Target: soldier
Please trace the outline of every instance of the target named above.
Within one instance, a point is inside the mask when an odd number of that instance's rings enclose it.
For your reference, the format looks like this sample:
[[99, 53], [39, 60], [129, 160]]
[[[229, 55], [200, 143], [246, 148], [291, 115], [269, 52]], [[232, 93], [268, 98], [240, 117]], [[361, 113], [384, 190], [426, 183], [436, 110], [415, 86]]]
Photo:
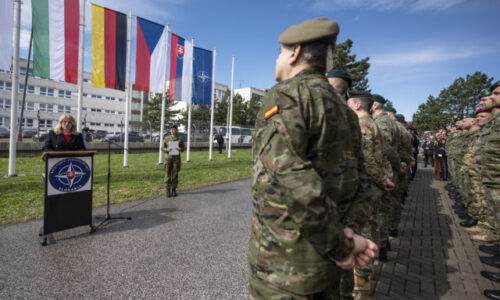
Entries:
[[165, 171], [166, 197], [172, 197], [170, 196], [177, 197], [176, 189], [178, 184], [178, 173], [181, 168], [181, 161], [180, 152], [183, 152], [185, 149], [183, 140], [177, 135], [177, 125], [173, 125], [170, 130], [172, 135], [165, 137], [163, 144], [163, 149], [166, 153], [165, 158]]
[[[398, 179], [399, 179], [398, 175], [402, 166], [398, 151], [400, 137], [395, 122], [389, 118], [388, 114], [384, 112], [383, 105], [387, 102], [382, 96], [375, 94], [373, 96], [374, 102], [371, 109], [372, 116], [375, 123], [380, 129], [384, 138], [384, 155], [389, 160], [392, 170], [392, 180], [396, 186], [399, 184]], [[396, 196], [396, 192], [393, 190], [392, 192], [384, 191], [378, 220], [380, 223], [380, 249], [378, 259], [383, 262], [387, 262], [387, 252], [390, 248], [389, 237], [389, 233], [391, 229], [391, 223], [393, 211], [393, 200]]]
[[433, 156], [434, 147], [433, 140], [432, 142], [433, 137], [432, 135], [428, 135], [426, 138], [426, 139], [422, 145], [422, 147], [424, 151], [425, 160], [425, 164], [424, 167], [427, 167], [428, 163], [429, 160], [431, 165], [433, 167], [434, 167], [434, 163]]
[[338, 93], [339, 93], [343, 100], [347, 100], [349, 96], [348, 91], [352, 86], [352, 79], [349, 74], [345, 71], [344, 70], [332, 69], [326, 73], [326, 76], [329, 82]]
[[[351, 93], [347, 103], [350, 108], [357, 114], [362, 134], [362, 150], [365, 160], [365, 168], [374, 187], [374, 192], [372, 196], [370, 223], [362, 229], [362, 235], [372, 240], [378, 245], [380, 245], [380, 232], [379, 215], [384, 191], [389, 191], [394, 189], [395, 185], [390, 179], [392, 176], [392, 169], [387, 157], [383, 154], [384, 140], [382, 133], [371, 117], [370, 111], [374, 102], [370, 93], [364, 92]], [[374, 276], [373, 266], [370, 264], [364, 267], [356, 267], [354, 271], [354, 292], [358, 292], [362, 294], [371, 294], [370, 276]]]
[[359, 127], [348, 108], [329, 84], [325, 76], [325, 61], [333, 49], [339, 29], [337, 22], [324, 18], [319, 18], [289, 27], [278, 39], [282, 46], [277, 60], [275, 77], [278, 82], [265, 96], [258, 114], [253, 135], [252, 224], [248, 255], [249, 271], [249, 298], [254, 299], [304, 299], [321, 298], [336, 299], [340, 298], [339, 285], [341, 269], [366, 264], [373, 256], [378, 247], [371, 241], [354, 233], [352, 229], [347, 227], [362, 224], [368, 215], [364, 188], [370, 188], [368, 180], [357, 175], [364, 174]]

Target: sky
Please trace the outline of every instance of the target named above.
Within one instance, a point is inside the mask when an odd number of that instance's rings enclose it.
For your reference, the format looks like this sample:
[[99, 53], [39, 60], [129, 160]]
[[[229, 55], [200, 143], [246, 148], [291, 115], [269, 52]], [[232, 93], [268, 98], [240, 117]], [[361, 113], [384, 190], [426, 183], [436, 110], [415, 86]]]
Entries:
[[[114, 0], [96, 0], [92, 2], [124, 13], [129, 13], [162, 24], [170, 24], [171, 31], [187, 39], [194, 38], [195, 46], [208, 49], [217, 49], [216, 68], [216, 82], [230, 86], [232, 55], [235, 59], [234, 88], [247, 87], [270, 88], [277, 83], [274, 78], [275, 62], [279, 52], [278, 36], [290, 26], [316, 17], [327, 17], [339, 22], [340, 32], [337, 41], [353, 40], [352, 54], [356, 54], [358, 59], [369, 57], [370, 67], [368, 77], [371, 91], [391, 100], [397, 110], [410, 120], [420, 104], [425, 102], [429, 95], [437, 95], [456, 79], [478, 71], [500, 80], [500, 17], [500, 1], [496, 0], [266, 0], [241, 1], [233, 0]], [[26, 59], [31, 25], [31, 0], [23, 0], [21, 18], [21, 57]], [[91, 25], [90, 1], [86, 0], [85, 71], [91, 72]], [[132, 81], [135, 68], [136, 21], [134, 16], [132, 28]]]

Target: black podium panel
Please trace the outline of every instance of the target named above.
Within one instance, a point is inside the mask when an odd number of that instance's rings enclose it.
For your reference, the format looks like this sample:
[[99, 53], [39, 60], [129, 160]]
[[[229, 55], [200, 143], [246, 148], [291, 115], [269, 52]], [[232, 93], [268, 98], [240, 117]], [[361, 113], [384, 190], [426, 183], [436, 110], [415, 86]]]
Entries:
[[45, 201], [43, 234], [47, 234], [79, 226], [88, 225], [92, 223], [92, 190], [86, 191], [56, 195], [47, 197]]

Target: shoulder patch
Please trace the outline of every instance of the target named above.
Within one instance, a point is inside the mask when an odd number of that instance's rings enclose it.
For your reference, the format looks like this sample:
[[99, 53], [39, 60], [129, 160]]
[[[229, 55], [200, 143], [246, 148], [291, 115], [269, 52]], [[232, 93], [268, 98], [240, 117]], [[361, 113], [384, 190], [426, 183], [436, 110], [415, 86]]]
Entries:
[[279, 106], [275, 105], [274, 106], [267, 110], [264, 115], [266, 121], [268, 119], [275, 114], [278, 113], [278, 107]]

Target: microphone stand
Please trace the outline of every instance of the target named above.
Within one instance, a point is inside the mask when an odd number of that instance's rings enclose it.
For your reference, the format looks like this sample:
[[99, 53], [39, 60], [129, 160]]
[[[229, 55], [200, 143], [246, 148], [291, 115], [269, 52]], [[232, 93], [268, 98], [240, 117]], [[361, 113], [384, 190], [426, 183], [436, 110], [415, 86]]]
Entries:
[[110, 174], [111, 176], [110, 167], [110, 160], [111, 148], [111, 144], [113, 144], [123, 149], [126, 149], [120, 145], [108, 140], [108, 163], [107, 184], [107, 204], [106, 213], [103, 217], [97, 216], [96, 215], [96, 219], [103, 219], [103, 220], [99, 225], [95, 226], [91, 229], [90, 233], [93, 233], [97, 231], [97, 229], [104, 225], [106, 222], [110, 222], [113, 220], [125, 219], [126, 220], [132, 220], [132, 218], [130, 217], [112, 217], [110, 213]]

